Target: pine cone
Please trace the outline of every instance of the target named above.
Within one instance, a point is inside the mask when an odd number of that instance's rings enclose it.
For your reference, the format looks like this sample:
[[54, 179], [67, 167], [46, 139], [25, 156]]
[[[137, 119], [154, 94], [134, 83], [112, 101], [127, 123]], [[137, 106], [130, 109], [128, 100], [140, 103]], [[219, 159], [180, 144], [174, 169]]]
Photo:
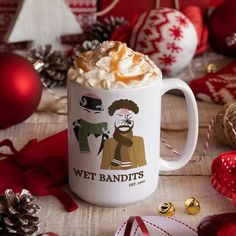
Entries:
[[80, 54], [87, 51], [94, 50], [100, 45], [100, 42], [98, 40], [94, 40], [88, 41], [90, 40], [86, 40], [81, 44], [77, 44], [74, 48], [71, 56], [69, 60], [70, 67], [71, 66], [73, 66], [73, 63], [75, 59], [79, 57]]
[[110, 40], [113, 33], [117, 27], [124, 24], [128, 24], [128, 20], [127, 22], [124, 17], [118, 17], [110, 16], [106, 18], [104, 18], [106, 19], [102, 22], [99, 21], [92, 26], [91, 29], [91, 34], [93, 38], [98, 40], [100, 42]]
[[36, 203], [36, 198], [31, 195], [27, 190], [22, 190], [21, 194], [17, 193], [16, 194], [10, 189], [5, 191], [5, 196], [0, 197], [0, 236], [16, 235], [20, 236], [31, 235], [38, 231], [38, 227], [40, 222], [39, 218], [34, 215], [39, 212], [40, 207]]
[[39, 70], [40, 78], [41, 76], [41, 81], [45, 83], [48, 87], [52, 87], [56, 86], [65, 85], [66, 83], [66, 79], [68, 67], [67, 61], [60, 51], [52, 51], [52, 47], [51, 45], [47, 45], [45, 46], [41, 46], [36, 49], [36, 48], [30, 50], [27, 55], [27, 59], [32, 63], [34, 64], [37, 60], [42, 60], [44, 64]]

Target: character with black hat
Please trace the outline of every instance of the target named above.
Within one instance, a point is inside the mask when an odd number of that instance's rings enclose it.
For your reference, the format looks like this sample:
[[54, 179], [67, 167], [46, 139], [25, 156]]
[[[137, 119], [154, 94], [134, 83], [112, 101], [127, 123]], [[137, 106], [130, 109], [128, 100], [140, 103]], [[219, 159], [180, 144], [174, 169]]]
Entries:
[[[103, 149], [103, 148], [105, 140], [108, 139], [107, 123], [108, 122], [93, 123], [81, 118], [74, 122], [73, 123], [73, 129], [76, 137], [79, 143], [80, 152], [82, 153], [86, 153], [90, 154], [90, 148], [88, 139], [90, 135], [94, 135], [97, 140], [100, 136], [101, 138], [99, 149], [97, 153], [98, 156]], [[100, 99], [97, 95], [91, 93], [85, 94], [81, 97], [80, 103], [80, 107], [87, 113], [87, 117], [95, 117], [94, 121], [95, 120], [97, 115], [102, 113], [104, 110], [101, 98]]]

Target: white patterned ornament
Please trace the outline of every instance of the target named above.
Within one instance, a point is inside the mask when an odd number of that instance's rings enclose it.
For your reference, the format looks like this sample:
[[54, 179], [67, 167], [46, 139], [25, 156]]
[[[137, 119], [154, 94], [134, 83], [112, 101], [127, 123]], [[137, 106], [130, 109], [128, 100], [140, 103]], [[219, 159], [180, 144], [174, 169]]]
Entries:
[[142, 14], [139, 19], [135, 25], [131, 35], [130, 44], [131, 48], [135, 50], [148, 55], [156, 64], [160, 68], [164, 74], [175, 75], [188, 65], [191, 61], [195, 53], [197, 46], [197, 34], [193, 24], [189, 21], [187, 17], [180, 12], [174, 9], [166, 8], [161, 8], [157, 9], [153, 9], [149, 11]]

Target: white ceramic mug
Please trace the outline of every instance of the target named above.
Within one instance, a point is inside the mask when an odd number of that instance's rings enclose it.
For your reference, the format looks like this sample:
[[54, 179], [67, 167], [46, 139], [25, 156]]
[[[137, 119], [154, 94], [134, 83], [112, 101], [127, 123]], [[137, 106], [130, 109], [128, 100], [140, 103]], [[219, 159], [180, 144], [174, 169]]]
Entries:
[[[87, 202], [94, 204], [106, 206], [118, 206], [135, 202], [149, 197], [155, 190], [158, 184], [159, 175], [159, 171], [168, 171], [178, 169], [182, 167], [190, 160], [196, 145], [198, 133], [198, 115], [196, 102], [193, 94], [187, 84], [178, 79], [166, 79], [164, 80], [160, 77], [152, 83], [146, 86], [138, 88], [131, 88], [111, 90], [84, 87], [74, 81], [68, 80], [68, 106], [69, 138], [69, 183], [72, 190], [81, 198]], [[180, 89], [184, 94], [187, 102], [189, 129], [185, 148], [180, 159], [173, 161], [169, 161], [165, 160], [160, 157], [160, 134], [161, 112], [161, 96], [171, 89]]]

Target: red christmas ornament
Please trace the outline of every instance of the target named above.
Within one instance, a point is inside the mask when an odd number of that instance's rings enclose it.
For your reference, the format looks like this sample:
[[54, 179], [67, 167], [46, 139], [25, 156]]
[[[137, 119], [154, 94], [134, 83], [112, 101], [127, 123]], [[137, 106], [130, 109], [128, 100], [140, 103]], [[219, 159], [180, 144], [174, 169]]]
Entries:
[[227, 0], [223, 2], [223, 3], [216, 7], [212, 14], [210, 15], [209, 20], [208, 27], [209, 25], [209, 30], [210, 42], [212, 46], [216, 51], [226, 55], [232, 56], [236, 57], [236, 27], [235, 29], [236, 21], [236, 1], [234, 0]]
[[207, 217], [202, 220], [198, 227], [198, 236], [207, 236], [205, 235], [214, 236], [235, 236], [236, 234], [236, 213], [224, 213], [226, 214], [212, 215]]
[[208, 31], [207, 27], [204, 23], [203, 18], [203, 13], [199, 7], [195, 6], [188, 6], [182, 9], [181, 8], [181, 12], [191, 21], [195, 28], [197, 33], [198, 39], [198, 44], [196, 52], [196, 54], [198, 54], [202, 53], [207, 49], [208, 45]]
[[0, 53], [0, 118], [0, 128], [5, 128], [16, 124], [21, 122], [29, 117], [36, 109], [40, 101], [42, 92], [42, 87], [39, 76], [37, 72], [32, 65], [32, 64], [22, 57], [18, 55], [9, 53]]
[[232, 199], [233, 203], [236, 207], [236, 158], [236, 152], [234, 151], [230, 151], [232, 152], [227, 152], [220, 155], [216, 158], [214, 160], [212, 164], [211, 181], [212, 184], [215, 189], [226, 197]]

